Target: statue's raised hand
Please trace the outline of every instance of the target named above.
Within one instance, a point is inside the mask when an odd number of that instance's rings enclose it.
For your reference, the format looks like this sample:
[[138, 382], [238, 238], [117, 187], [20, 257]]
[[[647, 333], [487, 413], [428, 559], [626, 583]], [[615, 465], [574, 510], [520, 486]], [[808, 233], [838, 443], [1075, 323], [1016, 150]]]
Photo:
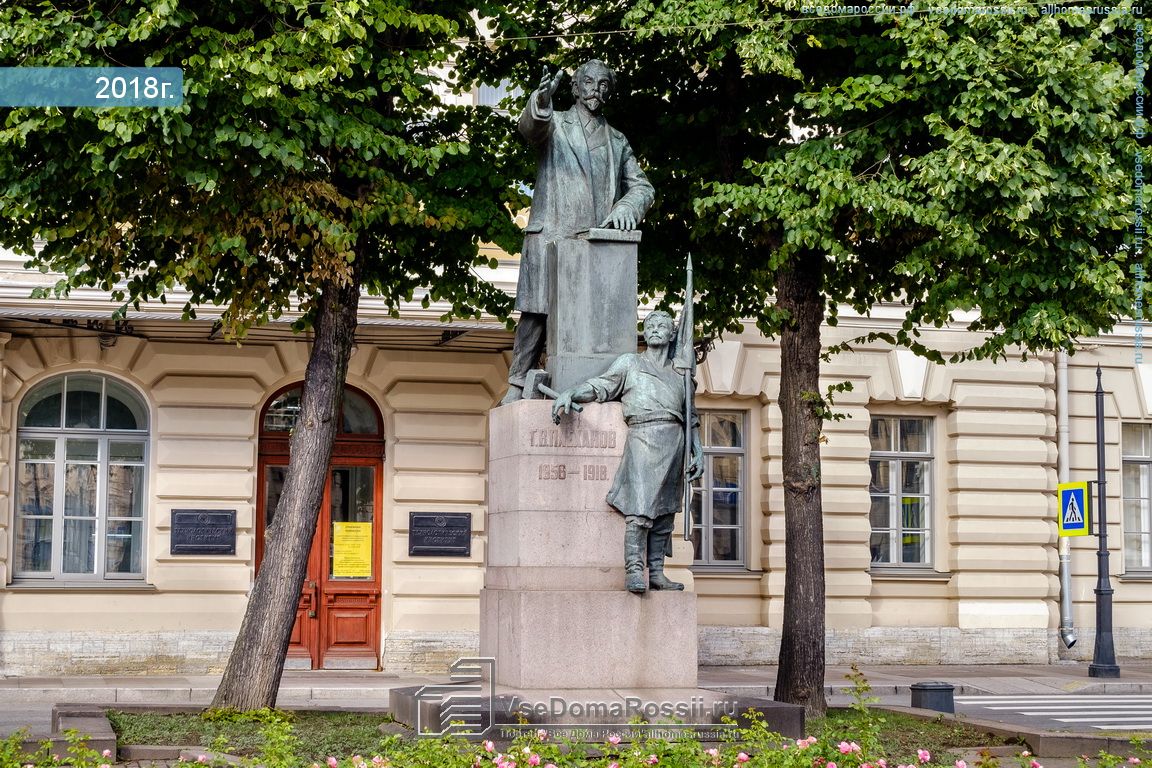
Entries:
[[555, 75], [550, 74], [547, 65], [544, 65], [542, 77], [536, 91], [536, 99], [538, 107], [542, 109], [550, 109], [552, 97], [558, 88], [565, 74], [563, 68], [558, 69]]

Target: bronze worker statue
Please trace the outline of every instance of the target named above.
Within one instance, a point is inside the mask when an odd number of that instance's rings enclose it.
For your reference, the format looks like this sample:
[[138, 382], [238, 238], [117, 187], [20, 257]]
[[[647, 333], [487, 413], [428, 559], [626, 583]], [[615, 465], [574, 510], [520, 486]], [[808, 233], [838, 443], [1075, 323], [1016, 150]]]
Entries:
[[[606, 372], [559, 394], [551, 409], [556, 422], [577, 403], [621, 401], [628, 434], [622, 459], [606, 501], [625, 517], [625, 554], [626, 590], [635, 593], [645, 593], [644, 554], [646, 549], [649, 574], [646, 586], [654, 590], [683, 590], [683, 585], [668, 579], [663, 572], [665, 557], [670, 555], [675, 514], [682, 508], [686, 485], [703, 475], [703, 463], [698, 418], [692, 401], [691, 374], [684, 371], [690, 363], [678, 363], [673, 340], [676, 335], [671, 316], [662, 311], [653, 311], [644, 319], [645, 350], [619, 356]], [[689, 444], [685, 445], [686, 424]], [[685, 353], [692, 355], [690, 343]]]
[[522, 136], [538, 150], [537, 174], [529, 220], [523, 241], [515, 307], [520, 311], [509, 372], [509, 388], [500, 405], [521, 399], [528, 371], [536, 367], [546, 342], [549, 303], [548, 244], [597, 227], [625, 230], [636, 230], [653, 201], [654, 192], [624, 136], [608, 124], [600, 112], [615, 88], [615, 74], [601, 61], [591, 60], [581, 65], [572, 76], [573, 107], [565, 112], [553, 109], [553, 97], [564, 75], [563, 69], [551, 76], [546, 68], [537, 89], [531, 94], [517, 125]]

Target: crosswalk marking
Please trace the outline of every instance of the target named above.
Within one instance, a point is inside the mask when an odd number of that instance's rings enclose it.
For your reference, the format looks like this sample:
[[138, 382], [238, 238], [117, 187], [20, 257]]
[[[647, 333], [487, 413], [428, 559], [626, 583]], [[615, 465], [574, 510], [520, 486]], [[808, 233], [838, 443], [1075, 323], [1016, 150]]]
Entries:
[[1152, 695], [1135, 694], [1131, 695], [1096, 695], [1057, 694], [1053, 695], [964, 695], [955, 697], [955, 702], [972, 703], [977, 704], [985, 702], [1010, 704], [1015, 703], [1054, 702], [1052, 703], [1067, 702], [1093, 703], [1114, 701], [1131, 702], [1152, 702]]
[[966, 708], [969, 713], [982, 711], [993, 717], [1012, 715], [1037, 718], [1048, 723], [1050, 728], [1066, 728], [1078, 725], [1086, 729], [1105, 731], [1152, 731], [1152, 695], [1146, 694], [1123, 695], [1119, 694], [1098, 695], [1088, 694], [1019, 694], [1015, 695], [964, 695], [955, 697], [956, 706]]
[[1014, 709], [1022, 714], [1033, 716], [1052, 716], [1074, 714], [1085, 712], [1090, 712], [1095, 715], [1106, 716], [1115, 716], [1139, 714], [1148, 717], [1149, 707], [1133, 707], [1121, 709], [1115, 708], [1110, 708], [1106, 710], [1099, 710], [1091, 708], [1078, 707], [1076, 708], [1051, 708], [1024, 710]]

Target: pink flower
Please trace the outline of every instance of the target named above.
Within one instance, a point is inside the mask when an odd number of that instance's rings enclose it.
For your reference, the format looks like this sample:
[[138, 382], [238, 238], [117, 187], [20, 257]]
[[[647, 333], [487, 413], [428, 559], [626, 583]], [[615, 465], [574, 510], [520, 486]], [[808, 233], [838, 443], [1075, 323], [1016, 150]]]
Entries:
[[548, 731], [544, 729], [538, 729], [536, 733], [538, 739], [542, 740], [546, 740], [548, 736]]
[[110, 764], [106, 763], [103, 763], [98, 766], [98, 768], [111, 768]]
[[744, 752], [740, 752], [736, 758], [739, 763], [745, 763], [749, 761], [750, 757]]
[[617, 734], [613, 734], [608, 737], [608, 742], [613, 745], [619, 745], [621, 741], [621, 737]]
[[494, 751], [494, 743], [489, 740], [484, 742], [483, 746], [486, 752], [490, 752]]
[[711, 748], [706, 750], [706, 754], [714, 758], [718, 756], [719, 752], [717, 748]]
[[112, 752], [110, 749], [106, 749], [102, 751], [101, 756], [105, 758], [113, 757], [112, 756]]
[[921, 764], [929, 762], [931, 760], [931, 756], [930, 751], [922, 749], [918, 749], [917, 752], [918, 759]]
[[536, 754], [531, 754], [528, 759], [528, 764], [531, 766], [540, 766], [541, 758]]
[[866, 762], [861, 764], [860, 768], [873, 768], [873, 764]]
[[1039, 762], [1034, 759], [1030, 761], [1030, 768], [1043, 768], [1043, 767]]
[[659, 758], [654, 754], [650, 754], [645, 761], [648, 765], [654, 765], [659, 762]]
[[835, 762], [828, 762], [827, 764], [827, 768], [837, 768], [837, 766]]
[[371, 762], [375, 766], [380, 766], [384, 764], [385, 760], [381, 756], [377, 755], [372, 758]]
[[609, 764], [608, 768], [620, 768], [619, 764], [617, 762], [613, 762]]
[[1140, 758], [1136, 757], [1129, 757], [1127, 762], [1132, 765], [1137, 765], [1141, 764]]
[[857, 753], [861, 752], [861, 748], [856, 742], [845, 742], [843, 741], [839, 743], [838, 747], [841, 754]]
[[966, 761], [962, 760], [957, 760], [954, 765], [955, 765], [955, 768], [967, 768], [967, 766]]
[[207, 755], [202, 754], [197, 757], [197, 762], [202, 763], [207, 763], [208, 759]]
[[1027, 757], [1032, 756], [1030, 752], [1026, 750], [1025, 750], [1020, 753], [1021, 758], [1022, 757]]
[[888, 768], [887, 761], [883, 758], [879, 758], [876, 763], [879, 768]]

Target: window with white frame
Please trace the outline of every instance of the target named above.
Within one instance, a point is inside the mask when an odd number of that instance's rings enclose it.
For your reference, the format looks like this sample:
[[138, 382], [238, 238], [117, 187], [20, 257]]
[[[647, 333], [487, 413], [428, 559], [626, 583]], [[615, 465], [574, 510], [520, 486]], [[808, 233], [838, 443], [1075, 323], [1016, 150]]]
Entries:
[[1122, 429], [1122, 474], [1123, 542], [1125, 571], [1152, 571], [1152, 424], [1123, 424]]
[[16, 579], [53, 579], [63, 581], [138, 580], [143, 578], [148, 427], [147, 411], [140, 396], [119, 381], [102, 375], [85, 373], [59, 376], [37, 386], [22, 400], [18, 415], [18, 441], [13, 568]]
[[870, 484], [871, 561], [873, 565], [926, 567], [931, 565], [931, 519], [932, 503], [931, 488], [932, 464], [931, 419], [926, 417], [874, 416], [870, 423], [871, 454], [869, 458]]
[[694, 566], [742, 566], [745, 562], [744, 548], [745, 532], [745, 416], [744, 412], [700, 411], [700, 432], [704, 458], [704, 475], [695, 483], [692, 506]]

